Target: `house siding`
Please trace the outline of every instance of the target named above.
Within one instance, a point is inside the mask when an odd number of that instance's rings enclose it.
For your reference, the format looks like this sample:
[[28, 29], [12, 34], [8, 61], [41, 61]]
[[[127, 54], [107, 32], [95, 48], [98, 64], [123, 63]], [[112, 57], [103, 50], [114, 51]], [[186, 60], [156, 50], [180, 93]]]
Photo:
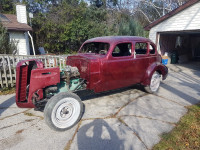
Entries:
[[26, 32], [25, 33], [23, 32], [9, 32], [10, 38], [10, 40], [14, 40], [17, 44], [17, 48], [19, 56], [20, 55], [30, 55], [29, 43], [28, 36]]
[[186, 9], [171, 17], [157, 25], [152, 28], [151, 29], [149, 34], [149, 38], [154, 42], [156, 42], [156, 34], [159, 32], [175, 31], [179, 31], [196, 30], [200, 30], [200, 2], [199, 2], [195, 4]]

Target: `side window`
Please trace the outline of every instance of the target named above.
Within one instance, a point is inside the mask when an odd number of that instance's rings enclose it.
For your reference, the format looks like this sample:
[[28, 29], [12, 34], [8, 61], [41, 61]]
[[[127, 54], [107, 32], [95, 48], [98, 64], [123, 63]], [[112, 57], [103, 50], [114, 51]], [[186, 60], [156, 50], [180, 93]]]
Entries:
[[113, 57], [120, 57], [127, 56], [131, 56], [131, 54], [132, 44], [130, 43], [121, 43], [117, 45], [116, 46], [113, 51], [112, 54]]
[[148, 44], [147, 43], [137, 42], [135, 45], [135, 49], [136, 55], [143, 55], [147, 53], [147, 46]]
[[149, 47], [150, 54], [155, 54], [155, 49], [154, 45], [150, 44]]

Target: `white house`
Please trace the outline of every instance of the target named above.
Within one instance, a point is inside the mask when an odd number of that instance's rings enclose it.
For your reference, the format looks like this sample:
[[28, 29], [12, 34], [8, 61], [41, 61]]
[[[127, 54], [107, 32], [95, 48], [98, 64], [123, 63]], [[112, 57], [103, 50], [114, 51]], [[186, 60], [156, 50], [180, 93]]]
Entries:
[[0, 22], [2, 22], [3, 26], [7, 29], [10, 39], [10, 40], [14, 40], [18, 42], [17, 46], [17, 50], [18, 50], [17, 54], [22, 55], [30, 55], [30, 49], [29, 42], [28, 31], [32, 31], [32, 28], [28, 25], [27, 24], [26, 6], [24, 5], [17, 5], [16, 8], [17, 15], [5, 14], [0, 14]]
[[174, 10], [162, 17], [145, 27], [145, 29], [150, 31], [149, 37], [152, 41], [156, 43], [158, 50], [163, 54], [166, 52], [170, 53], [174, 51], [177, 51], [179, 55], [180, 62], [184, 62], [190, 60], [200, 58], [200, 1], [198, 0], [191, 0], [186, 3], [178, 8]]

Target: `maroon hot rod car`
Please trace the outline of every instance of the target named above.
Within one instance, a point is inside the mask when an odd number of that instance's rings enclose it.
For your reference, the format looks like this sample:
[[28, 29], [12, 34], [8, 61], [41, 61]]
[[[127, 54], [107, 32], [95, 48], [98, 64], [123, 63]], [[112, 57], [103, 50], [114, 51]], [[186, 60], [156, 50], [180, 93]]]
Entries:
[[165, 80], [168, 73], [168, 68], [161, 63], [161, 57], [157, 52], [155, 44], [147, 38], [128, 36], [115, 36], [111, 37], [100, 37], [87, 40], [81, 47], [77, 55], [67, 57], [67, 66], [61, 70], [58, 68], [45, 68], [42, 62], [36, 59], [24, 60], [18, 63], [16, 69], [17, 73], [16, 84], [16, 103], [19, 107], [32, 108], [39, 108], [44, 107], [44, 114], [46, 123], [53, 129], [59, 131], [67, 130], [76, 124], [80, 119], [83, 113], [83, 105], [78, 95], [74, 94], [78, 91], [89, 90], [97, 93], [129, 86], [135, 84], [139, 84], [143, 85], [146, 91], [150, 93], [154, 93], [158, 91], [161, 79]]

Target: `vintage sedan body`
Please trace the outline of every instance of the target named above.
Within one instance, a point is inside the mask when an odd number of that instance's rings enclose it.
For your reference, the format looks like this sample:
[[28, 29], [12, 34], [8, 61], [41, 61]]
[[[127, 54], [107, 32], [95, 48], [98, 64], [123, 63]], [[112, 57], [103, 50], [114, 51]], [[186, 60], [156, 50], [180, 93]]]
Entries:
[[[87, 88], [95, 91], [96, 92], [100, 92], [120, 88], [128, 86], [139, 83], [145, 86], [149, 86], [150, 84], [152, 75], [156, 71], [161, 75], [163, 80], [167, 77], [168, 70], [166, 66], [162, 65], [161, 61], [161, 57], [157, 52], [155, 44], [148, 39], [140, 37], [125, 36], [118, 36], [116, 37], [101, 37], [88, 40], [84, 43], [80, 49], [78, 54], [74, 56], [69, 56], [67, 61], [67, 65], [74, 66], [78, 67], [81, 77], [88, 81]], [[151, 92], [155, 92], [159, 89], [157, 89]]]
[[24, 60], [18, 63], [16, 70], [17, 74], [16, 83], [16, 102], [19, 107], [26, 107], [39, 109], [44, 107], [44, 114], [46, 122], [51, 128], [58, 131], [62, 131], [70, 128], [76, 124], [80, 119], [83, 113], [83, 105], [78, 95], [74, 94], [74, 92], [89, 90], [93, 91], [97, 93], [129, 86], [135, 84], [139, 84], [143, 85], [146, 91], [150, 93], [156, 93], [159, 88], [161, 78], [165, 80], [168, 73], [168, 68], [161, 63], [161, 57], [157, 52], [155, 44], [147, 38], [130, 36], [113, 36], [111, 37], [99, 37], [88, 40], [81, 46], [78, 55], [68, 56], [67, 61], [67, 67], [61, 70], [58, 68], [45, 68], [42, 62], [36, 59]]

